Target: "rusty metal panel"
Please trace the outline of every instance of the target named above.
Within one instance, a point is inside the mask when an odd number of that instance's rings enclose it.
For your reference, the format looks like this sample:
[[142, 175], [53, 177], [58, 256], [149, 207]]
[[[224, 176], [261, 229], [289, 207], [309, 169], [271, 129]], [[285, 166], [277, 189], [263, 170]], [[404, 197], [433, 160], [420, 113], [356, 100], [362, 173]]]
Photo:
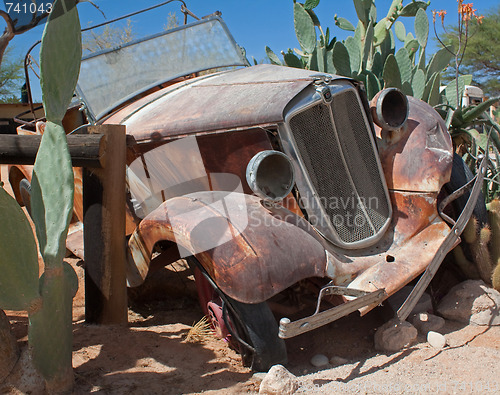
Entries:
[[381, 130], [376, 125], [376, 131], [379, 138], [378, 142], [380, 157], [389, 189], [426, 192], [439, 192], [442, 186], [449, 181], [451, 175], [452, 159], [452, 145], [451, 138], [441, 117], [426, 103], [409, 96], [409, 117], [405, 126], [400, 130], [393, 131]]
[[[450, 230], [449, 226], [438, 215], [436, 207], [437, 193], [417, 193], [393, 191], [390, 196], [394, 206], [394, 217], [389, 230], [381, 241], [374, 246], [367, 249], [354, 252], [350, 251], [329, 251], [333, 254], [329, 261], [335, 275], [334, 282], [352, 288], [368, 292], [372, 292], [378, 289], [384, 289], [389, 296], [422, 273], [432, 260]], [[376, 307], [372, 305], [361, 309], [363, 314]]]
[[[326, 258], [324, 249], [317, 234], [304, 219], [283, 208], [265, 208], [258, 197], [238, 194], [239, 201], [231, 202], [232, 197], [222, 192], [201, 192], [186, 196], [172, 199], [162, 205], [141, 222], [133, 238], [135, 243], [139, 240], [150, 258], [155, 243], [161, 240], [173, 241], [195, 255], [224, 293], [237, 300], [246, 303], [260, 303], [304, 278], [325, 276]], [[222, 199], [228, 207], [235, 203], [240, 209], [228, 221], [225, 213], [216, 211], [211, 203]], [[204, 249], [208, 238], [223, 238], [225, 233], [229, 241], [210, 249]], [[237, 225], [245, 222], [242, 216], [246, 217], [247, 226], [240, 229]], [[245, 207], [239, 207], [244, 202]]]
[[157, 92], [135, 104], [133, 110], [126, 107], [109, 118], [104, 123], [119, 123], [127, 125], [127, 132], [135, 137], [137, 141], [152, 141], [173, 136], [201, 132], [236, 129], [251, 126], [277, 123], [283, 121], [283, 110], [289, 101], [313, 81], [312, 76], [320, 74], [312, 71], [269, 65], [261, 65], [202, 77], [169, 87]]

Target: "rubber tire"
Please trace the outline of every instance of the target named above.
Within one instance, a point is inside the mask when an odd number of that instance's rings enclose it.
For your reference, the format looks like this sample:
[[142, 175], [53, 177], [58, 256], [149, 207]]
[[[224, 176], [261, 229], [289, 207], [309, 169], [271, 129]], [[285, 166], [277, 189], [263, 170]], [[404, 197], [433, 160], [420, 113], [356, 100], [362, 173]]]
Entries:
[[[453, 158], [453, 164], [450, 182], [444, 185], [445, 190], [449, 195], [471, 180], [474, 176], [469, 168], [458, 154], [454, 153]], [[484, 196], [481, 191], [480, 193], [472, 214], [478, 221], [481, 229], [484, 225], [488, 224], [488, 215], [484, 198]], [[467, 192], [452, 202], [451, 204], [455, 213], [455, 221], [458, 217], [458, 216], [463, 210], [470, 195], [470, 188]]]
[[226, 296], [226, 298], [241, 319], [237, 319], [234, 314], [229, 313], [231, 320], [238, 323], [238, 326], [242, 327], [242, 331], [238, 330], [238, 335], [250, 344], [256, 351], [253, 352], [242, 345], [240, 350], [244, 366], [249, 366], [252, 370], [260, 372], [267, 372], [274, 365], [278, 364], [285, 365], [287, 362], [287, 355], [286, 346], [284, 340], [278, 337], [279, 326], [267, 303], [263, 302], [258, 304], [247, 304], [236, 301]]
[[[234, 325], [233, 329], [240, 338], [254, 348], [255, 352], [248, 349], [244, 344], [239, 344], [240, 353], [242, 357], [243, 365], [251, 368], [252, 370], [260, 372], [266, 372], [274, 365], [279, 364], [283, 365], [287, 363], [287, 354], [285, 341], [278, 337], [279, 326], [275, 318], [267, 303], [249, 304], [239, 302], [226, 295], [217, 287], [217, 292], [229, 303], [230, 307], [227, 307], [229, 318]], [[201, 264], [193, 256], [186, 259], [192, 268], [196, 266], [202, 270]], [[209, 281], [203, 276], [196, 277], [196, 281]], [[203, 311], [203, 304], [208, 301], [199, 301]]]
[[28, 212], [31, 216], [31, 185], [29, 181], [25, 178], [24, 178], [20, 181], [19, 186], [19, 190], [22, 201]]

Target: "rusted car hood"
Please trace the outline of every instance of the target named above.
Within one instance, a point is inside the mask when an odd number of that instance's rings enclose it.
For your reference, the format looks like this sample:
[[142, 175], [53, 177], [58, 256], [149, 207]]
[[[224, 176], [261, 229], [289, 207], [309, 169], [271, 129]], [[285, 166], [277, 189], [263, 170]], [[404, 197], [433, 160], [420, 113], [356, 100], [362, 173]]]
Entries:
[[292, 98], [314, 81], [314, 76], [325, 75], [313, 71], [270, 65], [259, 65], [252, 67], [200, 77], [162, 89], [122, 109], [107, 119], [105, 123], [126, 125], [128, 134], [133, 134], [137, 141], [153, 141], [180, 135], [236, 129], [250, 126], [274, 124], [283, 121], [283, 110]]

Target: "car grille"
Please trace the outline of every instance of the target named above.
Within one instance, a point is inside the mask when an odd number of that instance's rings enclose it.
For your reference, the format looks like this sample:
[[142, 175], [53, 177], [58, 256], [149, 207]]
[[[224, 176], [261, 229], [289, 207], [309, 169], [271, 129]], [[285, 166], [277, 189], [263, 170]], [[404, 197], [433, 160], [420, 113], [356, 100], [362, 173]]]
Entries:
[[295, 145], [295, 150], [302, 163], [304, 175], [311, 190], [299, 190], [302, 196], [306, 195], [306, 208], [311, 222], [319, 231], [333, 242], [347, 248], [359, 247], [374, 242], [387, 224], [391, 215], [391, 208], [379, 161], [371, 134], [371, 129], [365, 119], [362, 107], [355, 89], [346, 89], [333, 96], [333, 100], [329, 105], [320, 103], [295, 114], [288, 121]]

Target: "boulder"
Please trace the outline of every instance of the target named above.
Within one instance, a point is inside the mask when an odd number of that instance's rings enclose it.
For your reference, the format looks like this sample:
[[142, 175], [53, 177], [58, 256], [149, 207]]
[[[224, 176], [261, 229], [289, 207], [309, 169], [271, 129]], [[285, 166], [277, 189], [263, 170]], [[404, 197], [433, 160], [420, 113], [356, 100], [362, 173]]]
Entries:
[[292, 394], [297, 391], [299, 387], [299, 383], [297, 377], [288, 371], [284, 366], [280, 365], [274, 365], [265, 376], [260, 385], [259, 394], [274, 395], [288, 395]]
[[416, 340], [418, 333], [417, 329], [407, 321], [400, 322], [397, 318], [389, 321], [377, 329], [374, 339], [376, 350], [387, 352], [394, 352], [399, 351], [411, 344]]
[[410, 318], [410, 321], [414, 327], [418, 330], [419, 333], [426, 335], [430, 331], [436, 332], [443, 328], [445, 324], [445, 320], [441, 317], [428, 313], [418, 313]]
[[489, 287], [481, 280], [468, 280], [453, 287], [440, 303], [438, 307], [438, 311], [444, 318], [464, 323], [469, 323], [479, 325], [500, 325], [500, 293], [494, 289]]

